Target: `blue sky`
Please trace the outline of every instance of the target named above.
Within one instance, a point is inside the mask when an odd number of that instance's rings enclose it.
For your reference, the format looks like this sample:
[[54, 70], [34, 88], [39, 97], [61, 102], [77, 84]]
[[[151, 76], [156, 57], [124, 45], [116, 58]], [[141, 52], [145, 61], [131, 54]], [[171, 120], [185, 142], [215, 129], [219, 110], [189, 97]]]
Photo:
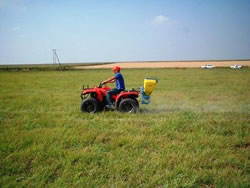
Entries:
[[172, 60], [199, 60], [222, 59], [250, 59], [250, 0], [244, 0], [0, 0], [0, 64], [20, 64], [43, 63], [52, 63], [52, 49], [55, 48], [62, 63], [79, 62], [133, 61]]

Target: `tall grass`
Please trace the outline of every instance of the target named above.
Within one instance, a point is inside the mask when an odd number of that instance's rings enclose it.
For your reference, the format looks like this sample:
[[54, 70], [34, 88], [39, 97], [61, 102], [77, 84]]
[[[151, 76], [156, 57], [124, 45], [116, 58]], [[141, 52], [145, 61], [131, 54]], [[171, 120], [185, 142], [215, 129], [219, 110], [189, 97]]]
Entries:
[[23, 72], [0, 72], [0, 187], [42, 187], [46, 186], [57, 187], [199, 187], [249, 187], [249, 151], [250, 143], [249, 126], [250, 122], [249, 113], [250, 90], [249, 79], [250, 68], [239, 70], [220, 69], [212, 70], [188, 69], [145, 69], [123, 70], [122, 72], [125, 78], [127, 89], [141, 87], [144, 77], [157, 77], [160, 81], [152, 95], [151, 105], [140, 106], [140, 114], [122, 114], [118, 112], [103, 112], [95, 114], [85, 114], [80, 112], [80, 95], [82, 84], [93, 86], [112, 75], [111, 70], [103, 70]]

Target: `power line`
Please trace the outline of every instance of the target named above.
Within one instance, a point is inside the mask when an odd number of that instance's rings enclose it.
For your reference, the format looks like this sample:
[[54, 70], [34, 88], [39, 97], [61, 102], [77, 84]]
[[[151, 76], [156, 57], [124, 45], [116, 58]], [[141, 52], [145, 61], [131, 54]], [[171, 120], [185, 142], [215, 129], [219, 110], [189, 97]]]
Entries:
[[61, 65], [59, 58], [57, 54], [56, 49], [52, 49], [53, 53], [53, 64], [59, 64], [60, 67]]

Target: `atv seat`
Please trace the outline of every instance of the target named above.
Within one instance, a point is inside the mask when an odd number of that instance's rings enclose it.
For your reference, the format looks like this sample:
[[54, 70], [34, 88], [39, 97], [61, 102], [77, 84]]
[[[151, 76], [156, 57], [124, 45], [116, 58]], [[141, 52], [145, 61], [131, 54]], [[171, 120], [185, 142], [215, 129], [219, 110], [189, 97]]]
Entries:
[[137, 91], [133, 88], [130, 90], [126, 90], [119, 92], [121, 93], [126, 92]]
[[119, 93], [127, 92], [130, 90], [124, 90]]

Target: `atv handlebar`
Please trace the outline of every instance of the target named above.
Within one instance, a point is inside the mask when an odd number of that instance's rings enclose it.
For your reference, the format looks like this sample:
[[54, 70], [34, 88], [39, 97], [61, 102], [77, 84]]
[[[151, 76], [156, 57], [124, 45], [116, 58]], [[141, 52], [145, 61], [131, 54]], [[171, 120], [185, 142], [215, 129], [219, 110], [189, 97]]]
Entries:
[[[102, 88], [103, 85], [106, 85], [101, 83], [103, 82], [100, 82], [98, 88]], [[88, 89], [89, 87], [89, 86], [88, 84], [86, 88], [84, 84], [82, 88], [84, 91], [84, 89]]]
[[101, 81], [98, 87], [101, 88], [102, 88], [102, 87], [104, 84], [103, 85]]

